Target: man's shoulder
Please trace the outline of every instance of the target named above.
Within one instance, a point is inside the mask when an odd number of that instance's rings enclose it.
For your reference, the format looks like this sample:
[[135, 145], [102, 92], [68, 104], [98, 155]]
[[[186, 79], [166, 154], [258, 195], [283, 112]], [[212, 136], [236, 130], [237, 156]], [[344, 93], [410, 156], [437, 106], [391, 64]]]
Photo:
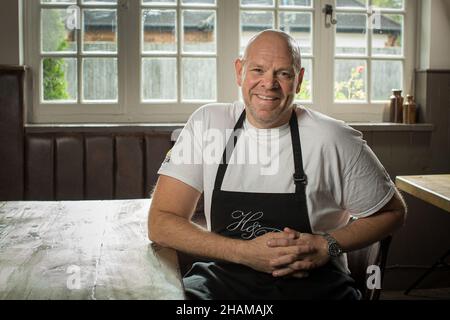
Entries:
[[224, 127], [228, 127], [230, 123], [233, 124], [236, 122], [239, 116], [244, 108], [242, 103], [238, 102], [232, 103], [211, 103], [204, 105], [195, 111], [190, 117], [190, 121], [200, 121], [204, 125], [211, 128], [215, 127], [219, 128]]
[[322, 143], [329, 146], [332, 145], [345, 145], [357, 143], [358, 146], [361, 143], [362, 133], [352, 128], [342, 120], [339, 120], [308, 108], [300, 107], [298, 112], [297, 112], [299, 120], [299, 126], [301, 131], [310, 138], [314, 137], [314, 141]]
[[330, 129], [330, 130], [343, 128], [347, 126], [344, 121], [333, 118], [322, 113], [306, 107], [298, 106], [297, 109], [297, 113], [299, 120], [299, 125], [302, 125], [314, 127], [319, 127], [323, 129]]

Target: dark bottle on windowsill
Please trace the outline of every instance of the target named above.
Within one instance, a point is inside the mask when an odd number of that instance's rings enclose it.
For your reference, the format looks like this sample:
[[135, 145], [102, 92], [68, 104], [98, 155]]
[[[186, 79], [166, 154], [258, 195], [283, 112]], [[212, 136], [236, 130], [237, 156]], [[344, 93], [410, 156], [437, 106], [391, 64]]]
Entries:
[[403, 106], [403, 123], [408, 124], [415, 124], [416, 122], [416, 104], [412, 95], [407, 95], [406, 97], [406, 101]]
[[401, 96], [402, 90], [398, 89], [394, 89], [392, 90], [393, 94], [390, 98], [390, 116], [389, 121], [395, 123], [402, 123], [403, 121], [403, 97]]

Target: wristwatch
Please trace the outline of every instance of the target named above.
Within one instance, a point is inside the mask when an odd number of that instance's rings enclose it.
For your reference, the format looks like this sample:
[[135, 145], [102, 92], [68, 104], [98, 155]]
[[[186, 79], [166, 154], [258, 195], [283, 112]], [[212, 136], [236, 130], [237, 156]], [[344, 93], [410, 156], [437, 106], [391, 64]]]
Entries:
[[333, 238], [330, 234], [326, 233], [323, 233], [322, 236], [327, 240], [328, 244], [328, 253], [330, 257], [338, 257], [342, 255], [343, 251], [341, 247], [338, 243], [335, 238]]

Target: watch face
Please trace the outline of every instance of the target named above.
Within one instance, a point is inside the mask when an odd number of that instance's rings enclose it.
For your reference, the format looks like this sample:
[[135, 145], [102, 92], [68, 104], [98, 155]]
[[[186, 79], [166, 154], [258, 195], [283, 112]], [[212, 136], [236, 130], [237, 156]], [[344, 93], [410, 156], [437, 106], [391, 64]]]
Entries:
[[338, 244], [336, 243], [331, 243], [329, 246], [329, 252], [330, 256], [336, 257], [340, 255], [342, 251]]

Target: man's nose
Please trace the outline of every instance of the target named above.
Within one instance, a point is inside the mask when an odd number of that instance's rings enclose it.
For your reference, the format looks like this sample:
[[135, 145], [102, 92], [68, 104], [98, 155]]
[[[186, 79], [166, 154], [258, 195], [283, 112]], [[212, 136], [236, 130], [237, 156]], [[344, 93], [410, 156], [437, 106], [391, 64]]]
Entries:
[[265, 74], [262, 80], [262, 84], [264, 88], [269, 90], [272, 89], [276, 89], [280, 87], [279, 84], [278, 80], [274, 74], [268, 72], [268, 73]]

